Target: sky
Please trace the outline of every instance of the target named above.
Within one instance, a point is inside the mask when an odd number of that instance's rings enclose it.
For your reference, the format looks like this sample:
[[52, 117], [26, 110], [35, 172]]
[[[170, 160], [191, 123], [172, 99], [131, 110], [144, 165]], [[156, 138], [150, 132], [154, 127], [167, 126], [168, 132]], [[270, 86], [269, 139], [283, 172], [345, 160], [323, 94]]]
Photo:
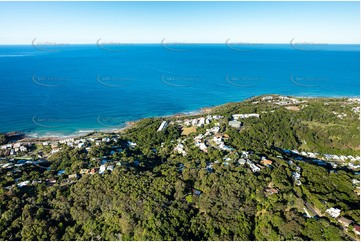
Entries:
[[37, 42], [45, 42], [75, 44], [87, 43], [94, 44], [100, 39], [104, 42], [111, 43], [159, 43], [164, 40], [170, 43], [174, 42], [185, 43], [224, 43], [228, 39], [233, 42], [256, 43], [288, 43], [293, 39], [298, 42], [306, 42], [334, 44], [358, 44], [360, 40], [360, 2], [354, 2], [0, 2], [0, 44], [31, 44], [35, 37]]

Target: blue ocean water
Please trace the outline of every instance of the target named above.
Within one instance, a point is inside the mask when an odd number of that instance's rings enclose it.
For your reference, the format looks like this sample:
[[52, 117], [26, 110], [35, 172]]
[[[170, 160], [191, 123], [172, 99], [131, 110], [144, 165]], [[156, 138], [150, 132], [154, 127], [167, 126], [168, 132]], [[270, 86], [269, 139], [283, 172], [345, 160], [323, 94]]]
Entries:
[[243, 100], [252, 96], [264, 94], [276, 94], [302, 96], [343, 96], [360, 97], [360, 51], [358, 45], [325, 45], [316, 47], [284, 45], [236, 45], [210, 44], [177, 46], [173, 45], [145, 44], [120, 46], [78, 45], [53, 46], [38, 48], [31, 46], [0, 46], [0, 132], [21, 131], [34, 135], [44, 136], [57, 135], [69, 135], [90, 130], [101, 130], [123, 127], [126, 121], [132, 121], [147, 117], [169, 115], [177, 113], [194, 111], [205, 107]]

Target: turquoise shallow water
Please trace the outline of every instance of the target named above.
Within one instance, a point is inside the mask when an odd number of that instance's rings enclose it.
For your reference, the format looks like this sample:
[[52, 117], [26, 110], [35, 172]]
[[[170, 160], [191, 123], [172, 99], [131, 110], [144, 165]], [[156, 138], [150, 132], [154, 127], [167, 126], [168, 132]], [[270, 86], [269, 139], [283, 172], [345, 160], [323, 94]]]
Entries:
[[34, 135], [69, 135], [89, 130], [99, 130], [123, 127], [125, 122], [147, 117], [169, 115], [182, 112], [191, 112], [203, 107], [217, 105], [233, 101], [240, 101], [255, 95], [268, 94], [277, 94], [303, 96], [345, 96], [360, 97], [359, 45], [322, 45], [318, 46], [266, 45], [227, 45], [223, 44], [185, 45], [155, 45], [74, 45], [34, 48], [34, 46], [0, 46], [0, 132], [21, 131]]

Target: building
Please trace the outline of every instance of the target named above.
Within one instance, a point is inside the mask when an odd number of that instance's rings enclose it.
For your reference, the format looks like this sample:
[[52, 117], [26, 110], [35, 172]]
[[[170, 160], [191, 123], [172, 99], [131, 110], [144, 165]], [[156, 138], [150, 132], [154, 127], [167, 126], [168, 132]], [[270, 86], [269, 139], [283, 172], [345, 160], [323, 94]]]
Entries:
[[360, 226], [356, 224], [355, 223], [353, 231], [357, 234], [360, 235]]
[[106, 165], [101, 165], [99, 170], [99, 174], [103, 174], [104, 173], [106, 169]]
[[60, 148], [53, 148], [51, 152], [53, 154], [60, 151]]
[[327, 209], [326, 212], [327, 213], [332, 217], [335, 218], [340, 216], [341, 210], [336, 208], [332, 208], [334, 207]]
[[267, 166], [270, 165], [272, 165], [273, 162], [271, 160], [265, 159], [260, 162], [260, 163]]
[[266, 188], [265, 191], [265, 195], [268, 196], [272, 195], [273, 194], [277, 194], [278, 192], [278, 190], [274, 188]]
[[67, 178], [72, 179], [77, 179], [78, 178], [78, 174], [72, 174], [67, 176], [69, 177]]
[[242, 126], [242, 122], [234, 120], [230, 121], [229, 121], [228, 125], [235, 128], [240, 129]]
[[18, 183], [18, 185], [16, 186], [21, 187], [29, 185], [30, 181], [25, 181]]
[[92, 174], [94, 174], [98, 172], [100, 170], [97, 168], [92, 168], [89, 173]]
[[250, 167], [253, 173], [254, 172], [255, 174], [255, 172], [259, 172], [261, 169], [254, 164], [251, 160], [247, 160], [246, 162]]
[[353, 221], [344, 217], [340, 217], [338, 220], [339, 224], [340, 222], [344, 228], [348, 228], [349, 226]]
[[59, 176], [65, 173], [65, 170], [59, 170], [57, 173], [58, 177]]
[[128, 141], [128, 146], [133, 147], [135, 147], [137, 144], [134, 142]]
[[52, 178], [48, 178], [50, 179], [46, 179], [46, 185], [52, 185], [56, 183], [56, 179]]
[[162, 131], [167, 127], [168, 123], [167, 121], [163, 121], [159, 127], [157, 131], [157, 132]]
[[244, 159], [239, 159], [238, 162], [240, 165], [244, 165], [246, 162], [246, 160]]
[[236, 120], [246, 118], [254, 117], [259, 118], [260, 115], [255, 113], [250, 113], [252, 114], [233, 114], [232, 117], [235, 121]]

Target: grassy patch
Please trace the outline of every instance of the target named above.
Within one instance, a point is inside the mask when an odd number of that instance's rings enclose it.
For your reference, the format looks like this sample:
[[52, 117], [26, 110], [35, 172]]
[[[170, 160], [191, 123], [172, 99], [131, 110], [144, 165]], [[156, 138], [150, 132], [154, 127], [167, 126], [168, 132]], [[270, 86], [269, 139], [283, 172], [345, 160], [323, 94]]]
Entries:
[[180, 135], [185, 135], [187, 136], [191, 133], [195, 133], [197, 131], [196, 126], [190, 126], [192, 127], [187, 127], [182, 129], [182, 134]]

